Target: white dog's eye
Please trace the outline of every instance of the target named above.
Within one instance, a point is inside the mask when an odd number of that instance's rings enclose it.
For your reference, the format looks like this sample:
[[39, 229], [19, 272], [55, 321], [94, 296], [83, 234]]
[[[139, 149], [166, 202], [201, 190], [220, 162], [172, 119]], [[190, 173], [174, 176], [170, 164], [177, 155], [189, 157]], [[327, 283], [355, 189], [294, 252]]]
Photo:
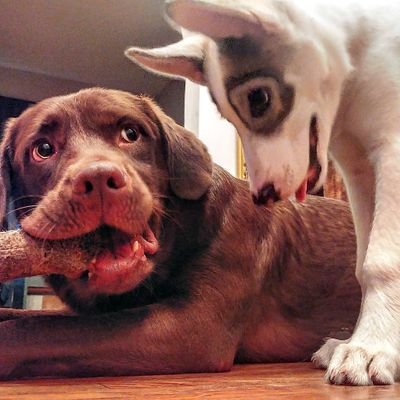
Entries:
[[231, 87], [228, 94], [231, 104], [243, 122], [253, 131], [266, 133], [274, 130], [290, 111], [295, 93], [291, 87], [280, 82], [276, 79], [272, 77], [264, 77], [260, 76], [243, 81], [239, 81], [239, 83]]
[[136, 141], [139, 137], [139, 133], [138, 129], [131, 127], [123, 127], [121, 130], [121, 135], [124, 140], [129, 143], [132, 143]]
[[253, 118], [258, 118], [262, 117], [269, 108], [271, 104], [271, 95], [269, 89], [264, 87], [261, 87], [250, 90], [247, 96], [250, 112]]

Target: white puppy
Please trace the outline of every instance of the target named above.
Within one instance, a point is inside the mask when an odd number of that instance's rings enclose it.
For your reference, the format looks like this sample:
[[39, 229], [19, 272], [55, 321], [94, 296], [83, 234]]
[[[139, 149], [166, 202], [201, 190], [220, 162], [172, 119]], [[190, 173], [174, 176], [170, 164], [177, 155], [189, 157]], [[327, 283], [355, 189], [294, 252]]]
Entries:
[[307, 192], [317, 191], [326, 177], [328, 151], [337, 164], [345, 179], [356, 225], [358, 248], [357, 276], [363, 291], [363, 302], [357, 326], [349, 341], [331, 339], [315, 354], [314, 361], [320, 366], [327, 367], [327, 378], [335, 384], [392, 384], [398, 377], [400, 370], [400, 27], [400, 2], [391, 0], [227, 0], [223, 1], [177, 0], [167, 3], [167, 14], [176, 25], [199, 34], [163, 48], [148, 50], [130, 47], [126, 53], [128, 57], [147, 68], [164, 74], [184, 77], [207, 86], [222, 115], [236, 126], [243, 143], [253, 195], [256, 202], [266, 203], [295, 194], [301, 201]]

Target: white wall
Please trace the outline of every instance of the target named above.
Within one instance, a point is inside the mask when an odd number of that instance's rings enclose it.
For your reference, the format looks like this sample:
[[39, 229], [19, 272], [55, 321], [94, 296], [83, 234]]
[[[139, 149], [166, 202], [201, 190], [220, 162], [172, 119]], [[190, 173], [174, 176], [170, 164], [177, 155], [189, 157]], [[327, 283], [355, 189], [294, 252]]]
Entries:
[[179, 80], [171, 80], [165, 87], [162, 91], [155, 99], [160, 106], [166, 114], [173, 118], [178, 124], [183, 125], [184, 121], [184, 101], [185, 85], [183, 81]]
[[185, 127], [195, 133], [206, 145], [214, 161], [215, 162], [226, 169], [233, 175], [237, 176], [237, 141], [235, 128], [228, 122], [222, 118], [211, 99], [207, 88], [196, 85], [189, 81], [186, 81], [185, 98]]
[[89, 84], [64, 79], [55, 77], [51, 77], [46, 75], [4, 67], [0, 65], [0, 95], [2, 96], [25, 100], [36, 102], [48, 97], [71, 93], [90, 86]]

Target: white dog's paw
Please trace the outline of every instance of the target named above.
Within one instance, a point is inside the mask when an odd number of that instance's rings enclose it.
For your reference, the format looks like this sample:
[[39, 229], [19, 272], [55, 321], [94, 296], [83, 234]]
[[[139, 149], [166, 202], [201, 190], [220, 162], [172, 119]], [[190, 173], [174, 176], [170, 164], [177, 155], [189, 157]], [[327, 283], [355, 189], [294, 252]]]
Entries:
[[325, 343], [312, 357], [312, 361], [317, 368], [323, 369], [327, 369], [330, 362], [333, 354], [338, 345], [348, 343], [350, 340], [341, 340], [333, 338], [328, 338]]
[[399, 370], [399, 356], [393, 348], [383, 346], [379, 348], [375, 347], [375, 350], [369, 349], [365, 346], [348, 343], [340, 343], [333, 351], [326, 375], [326, 379], [331, 383], [340, 385], [344, 384], [349, 385], [386, 385], [394, 383]]

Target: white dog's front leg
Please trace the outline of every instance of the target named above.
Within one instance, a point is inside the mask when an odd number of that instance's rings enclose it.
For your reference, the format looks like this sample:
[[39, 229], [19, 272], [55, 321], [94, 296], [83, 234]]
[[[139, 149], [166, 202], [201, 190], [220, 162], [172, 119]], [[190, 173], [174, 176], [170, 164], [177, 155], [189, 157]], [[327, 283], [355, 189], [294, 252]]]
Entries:
[[[400, 189], [400, 149], [391, 144], [380, 148], [377, 157], [373, 160], [375, 175], [375, 203], [374, 212], [367, 250], [363, 263], [357, 265], [357, 274], [363, 293], [363, 299], [359, 318], [355, 331], [348, 343], [338, 344], [332, 354], [327, 373], [327, 377], [332, 383], [364, 385], [373, 384], [392, 384], [399, 375], [400, 367]], [[363, 225], [361, 221], [356, 221], [357, 226]], [[355, 213], [356, 218], [361, 217]]]
[[[361, 164], [358, 162], [355, 166], [351, 161], [359, 157], [349, 157], [346, 153], [343, 160], [346, 168], [341, 171], [344, 176], [348, 195], [352, 208], [352, 212], [355, 223], [357, 238], [357, 269], [362, 270], [362, 265], [364, 261], [368, 244], [371, 227], [375, 201], [374, 197], [375, 187], [375, 182], [373, 178], [373, 172], [370, 164], [365, 162]], [[341, 340], [334, 338], [328, 338], [323, 346], [313, 355], [312, 359], [315, 365], [319, 368], [327, 369], [329, 365], [336, 348], [342, 344], [348, 344], [351, 339]]]

